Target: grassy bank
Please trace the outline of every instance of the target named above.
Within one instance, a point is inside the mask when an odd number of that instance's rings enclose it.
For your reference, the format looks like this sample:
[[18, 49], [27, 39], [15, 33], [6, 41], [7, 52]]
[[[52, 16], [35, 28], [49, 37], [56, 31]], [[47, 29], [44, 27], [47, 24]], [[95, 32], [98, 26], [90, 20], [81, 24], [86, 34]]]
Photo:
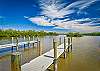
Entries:
[[15, 30], [9, 29], [7, 30], [0, 30], [0, 37], [20, 37], [27, 36], [25, 37], [30, 36], [48, 36], [51, 35], [49, 36], [57, 35], [58, 35], [58, 34], [54, 32], [50, 32], [38, 31], [31, 30], [23, 31]]

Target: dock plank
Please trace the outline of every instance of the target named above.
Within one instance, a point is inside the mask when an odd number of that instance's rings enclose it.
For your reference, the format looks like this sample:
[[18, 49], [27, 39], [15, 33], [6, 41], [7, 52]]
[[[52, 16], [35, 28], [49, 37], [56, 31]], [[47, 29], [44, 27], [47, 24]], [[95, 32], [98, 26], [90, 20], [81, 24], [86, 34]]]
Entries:
[[[21, 71], [44, 71], [53, 63], [54, 57], [54, 49], [51, 49], [51, 50], [36, 58], [32, 60], [28, 63], [25, 64], [21, 66]], [[64, 51], [64, 44], [62, 44], [58, 46], [57, 49], [57, 59]], [[68, 46], [68, 43], [66, 43], [66, 50]]]

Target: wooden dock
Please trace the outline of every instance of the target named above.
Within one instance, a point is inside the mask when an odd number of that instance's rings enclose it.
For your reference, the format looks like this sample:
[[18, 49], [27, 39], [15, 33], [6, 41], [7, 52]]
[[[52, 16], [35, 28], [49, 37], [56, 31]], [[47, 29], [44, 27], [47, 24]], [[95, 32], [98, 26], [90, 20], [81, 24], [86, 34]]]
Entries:
[[[7, 48], [8, 47], [12, 48], [10, 47], [16, 47], [16, 43], [14, 43], [10, 44], [0, 45], [0, 49]], [[28, 41], [26, 42], [20, 42], [19, 41], [18, 46], [26, 44], [37, 43], [39, 41]]]
[[[65, 46], [67, 50], [71, 44], [72, 46], [72, 43], [68, 44], [70, 43], [64, 43], [66, 44], [62, 43], [64, 44], [59, 45], [56, 50], [57, 53], [56, 55], [57, 55], [55, 59], [55, 54], [54, 50], [55, 51], [54, 49], [51, 49], [51, 50], [36, 58], [32, 60], [28, 63], [25, 64], [21, 66], [21, 71], [43, 71], [47, 70], [50, 65], [54, 62], [56, 58], [60, 57], [62, 53], [63, 54], [65, 51]], [[53, 70], [56, 71], [58, 70]], [[56, 69], [56, 66], [55, 67]]]

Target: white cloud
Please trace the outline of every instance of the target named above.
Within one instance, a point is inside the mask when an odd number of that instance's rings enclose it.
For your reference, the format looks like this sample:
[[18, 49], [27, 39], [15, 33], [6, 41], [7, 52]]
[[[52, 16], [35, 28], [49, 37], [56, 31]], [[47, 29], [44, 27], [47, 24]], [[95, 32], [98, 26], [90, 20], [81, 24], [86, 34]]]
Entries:
[[57, 18], [62, 18], [66, 15], [67, 15], [71, 14], [75, 12], [75, 10], [69, 10], [71, 9], [67, 10], [69, 9], [65, 10], [67, 9], [63, 7], [67, 4], [63, 3], [60, 3], [60, 1], [53, 0], [49, 0], [45, 2], [44, 1], [44, 0], [39, 1], [42, 3], [40, 3], [40, 7], [43, 11], [42, 10], [41, 14], [49, 17], [52, 19]]
[[79, 9], [77, 13], [77, 14], [81, 14], [82, 13], [86, 14], [88, 13], [83, 11], [84, 9], [90, 7], [88, 6], [92, 6], [90, 5], [94, 3], [99, 0], [84, 0], [85, 2], [84, 3], [77, 6]]
[[[75, 13], [77, 11], [77, 14], [84, 13], [82, 14], [86, 14], [88, 13], [82, 10], [88, 7], [95, 2], [99, 0], [81, 0], [80, 2], [80, 0], [72, 3], [68, 5], [65, 3], [61, 2], [61, 0], [50, 0], [44, 1], [46, 0], [41, 0], [40, 3], [40, 7], [43, 11], [42, 10], [41, 14], [47, 16], [52, 19], [57, 18], [64, 18], [64, 17], [69, 15], [70, 14]], [[75, 10], [74, 8], [77, 8], [78, 10], [79, 11]], [[66, 7], [66, 5], [67, 5], [67, 6]]]
[[49, 22], [49, 21], [44, 18], [46, 17], [43, 16], [39, 17], [32, 17], [27, 19], [29, 20], [36, 24], [44, 26], [54, 26], [50, 23]]
[[24, 18], [28, 19], [30, 17], [24, 16]]
[[89, 18], [81, 18], [83, 19], [79, 19], [73, 20], [78, 22], [83, 21], [91, 21], [91, 19]]
[[[30, 17], [32, 18], [24, 17], [27, 18], [34, 23], [36, 23], [40, 25], [47, 26], [49, 25], [50, 26], [54, 25], [59, 27], [54, 27], [56, 28], [60, 27], [58, 28], [73, 29], [85, 31], [94, 31], [98, 29], [98, 27], [94, 27], [90, 25], [94, 22], [93, 21], [91, 18], [85, 18], [73, 20], [70, 20], [70, 18], [67, 18], [62, 20], [53, 20], [56, 18], [65, 18], [66, 16], [68, 17], [70, 13], [71, 14], [76, 12], [77, 11], [73, 8], [77, 8], [78, 9], [77, 13], [83, 13], [87, 14], [87, 12], [81, 11], [84, 9], [88, 7], [92, 4], [98, 0], [83, 0], [74, 2], [66, 6], [66, 3], [61, 3], [60, 0], [50, 0], [44, 1], [46, 0], [41, 0], [40, 3], [40, 7], [42, 10], [41, 15], [45, 15], [44, 16], [36, 17]], [[79, 23], [82, 21], [90, 21], [82, 24]], [[50, 19], [45, 19], [48, 17]], [[51, 20], [51, 23], [48, 22]]]
[[86, 21], [91, 19], [87, 18], [86, 19], [82, 19], [76, 20], [66, 21], [62, 23], [61, 21], [56, 21], [58, 20], [52, 22], [59, 27], [66, 29], [81, 30], [79, 31], [88, 32], [93, 32], [98, 30], [100, 28], [96, 26], [91, 26], [93, 25], [92, 22], [80, 24], [79, 21], [81, 21], [86, 20]]
[[86, 0], [86, 3], [79, 6], [80, 8], [78, 9], [82, 10], [82, 9], [86, 8], [98, 0]]

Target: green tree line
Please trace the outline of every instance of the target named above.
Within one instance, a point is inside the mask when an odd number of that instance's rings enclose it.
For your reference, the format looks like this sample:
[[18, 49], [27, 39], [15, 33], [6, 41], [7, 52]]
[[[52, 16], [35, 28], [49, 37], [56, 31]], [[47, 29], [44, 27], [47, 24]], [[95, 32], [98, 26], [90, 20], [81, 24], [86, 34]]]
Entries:
[[94, 32], [90, 33], [83, 33], [83, 35], [92, 36], [100, 36], [100, 32]]
[[82, 37], [83, 35], [78, 32], [71, 32], [66, 34], [68, 38], [69, 37]]
[[97, 32], [85, 33], [74, 32], [71, 32], [66, 34], [68, 37], [76, 37], [89, 36], [100, 36], [100, 32]]
[[20, 37], [27, 36], [25, 37], [30, 36], [41, 36], [54, 35], [58, 35], [58, 34], [54, 32], [50, 32], [38, 31], [30, 30], [22, 31], [9, 29], [7, 30], [0, 30], [0, 37]]

